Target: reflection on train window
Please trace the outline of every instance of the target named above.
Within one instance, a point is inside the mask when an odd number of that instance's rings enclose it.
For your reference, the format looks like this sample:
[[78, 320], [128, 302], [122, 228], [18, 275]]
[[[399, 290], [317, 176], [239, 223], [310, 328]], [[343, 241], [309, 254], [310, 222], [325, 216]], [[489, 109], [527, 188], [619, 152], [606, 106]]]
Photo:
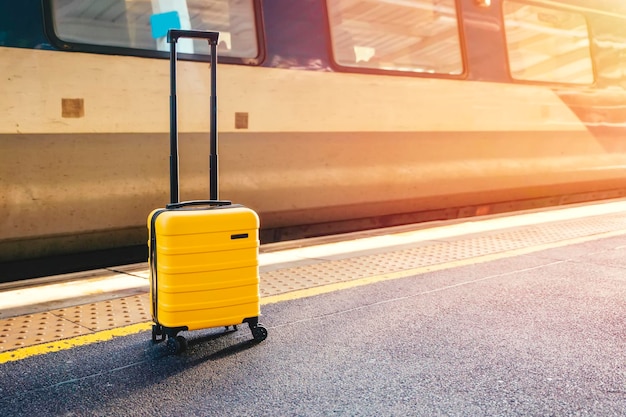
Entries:
[[[212, 30], [220, 32], [219, 55], [244, 58], [254, 58], [258, 56], [257, 35], [253, 4], [253, 0], [52, 0], [52, 10], [55, 33], [62, 40], [66, 42], [147, 50], [169, 51], [169, 46], [166, 40], [167, 29], [174, 28], [200, 30]], [[178, 48], [179, 52], [210, 55], [210, 48], [205, 40], [180, 39]]]
[[335, 62], [341, 66], [452, 75], [457, 75], [463, 73], [463, 65], [455, 0], [327, 0], [333, 50]]
[[508, 48], [509, 65], [512, 77], [518, 80], [583, 84], [591, 84], [594, 80], [593, 68], [591, 59], [589, 34], [585, 17], [579, 14], [567, 11], [561, 11], [509, 1], [503, 4], [506, 40]]

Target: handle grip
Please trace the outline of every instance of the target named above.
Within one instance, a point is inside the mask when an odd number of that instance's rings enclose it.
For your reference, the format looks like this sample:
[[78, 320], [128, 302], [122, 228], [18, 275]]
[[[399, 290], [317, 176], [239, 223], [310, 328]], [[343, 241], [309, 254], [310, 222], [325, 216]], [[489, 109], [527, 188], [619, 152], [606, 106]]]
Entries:
[[188, 206], [207, 206], [205, 205], [214, 206], [224, 206], [233, 204], [228, 200], [191, 200], [193, 201], [180, 202], [167, 204], [166, 207], [168, 209], [173, 209], [180, 208]]
[[219, 32], [204, 31], [192, 30], [170, 29], [167, 36], [167, 42], [169, 43], [176, 42], [180, 38], [185, 38], [204, 39], [208, 40], [211, 44], [217, 44]]

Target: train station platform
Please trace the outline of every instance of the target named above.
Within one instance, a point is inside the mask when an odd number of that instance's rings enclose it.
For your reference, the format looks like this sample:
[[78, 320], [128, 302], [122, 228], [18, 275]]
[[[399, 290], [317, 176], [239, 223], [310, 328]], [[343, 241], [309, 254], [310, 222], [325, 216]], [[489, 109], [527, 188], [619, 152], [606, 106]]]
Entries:
[[[390, 279], [541, 250], [545, 247], [626, 234], [626, 202], [617, 200], [609, 202], [499, 216], [404, 226], [380, 230], [266, 245], [262, 247], [260, 256], [261, 294], [265, 304], [287, 299], [363, 285], [382, 279]], [[150, 321], [148, 265], [144, 263], [0, 285], [0, 353], [36, 345]]]
[[[33, 397], [37, 399], [24, 408], [29, 413], [42, 411], [47, 398], [59, 413], [74, 415], [223, 415], [626, 415], [626, 199], [551, 209], [392, 228], [384, 230], [263, 246], [260, 254], [262, 322], [269, 330], [268, 340], [252, 347], [245, 328], [235, 332], [189, 332], [190, 350], [175, 358], [164, 355], [162, 347], [151, 344], [147, 264], [141, 264], [46, 279], [0, 288], [0, 366], [4, 373], [0, 411]], [[99, 386], [116, 401], [96, 395], [94, 385]], [[43, 372], [41, 378], [29, 370], [34, 366]], [[60, 394], [66, 400], [57, 404], [53, 397]], [[82, 398], [75, 393], [78, 387], [86, 393]]]

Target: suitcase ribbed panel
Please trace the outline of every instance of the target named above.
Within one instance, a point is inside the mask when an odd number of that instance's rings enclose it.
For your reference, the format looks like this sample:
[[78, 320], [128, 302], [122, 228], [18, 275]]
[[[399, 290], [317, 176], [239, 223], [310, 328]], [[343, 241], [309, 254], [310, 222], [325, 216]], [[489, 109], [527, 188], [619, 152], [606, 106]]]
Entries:
[[151, 293], [157, 300], [155, 321], [166, 327], [186, 327], [190, 330], [239, 324], [245, 319], [260, 316], [258, 257], [259, 240], [258, 236], [259, 220], [255, 212], [244, 206], [168, 210], [160, 212], [155, 222], [156, 245], [154, 250], [156, 279], [156, 288], [151, 288]]

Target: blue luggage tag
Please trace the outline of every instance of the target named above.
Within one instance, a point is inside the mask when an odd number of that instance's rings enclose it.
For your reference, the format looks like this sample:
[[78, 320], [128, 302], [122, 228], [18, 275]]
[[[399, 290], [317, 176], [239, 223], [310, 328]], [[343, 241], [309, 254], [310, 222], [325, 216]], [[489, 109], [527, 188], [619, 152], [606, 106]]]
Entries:
[[172, 11], [170, 12], [160, 13], [151, 15], [150, 20], [152, 33], [152, 37], [156, 39], [167, 36], [168, 29], [181, 29], [181, 24], [179, 14], [177, 11]]

